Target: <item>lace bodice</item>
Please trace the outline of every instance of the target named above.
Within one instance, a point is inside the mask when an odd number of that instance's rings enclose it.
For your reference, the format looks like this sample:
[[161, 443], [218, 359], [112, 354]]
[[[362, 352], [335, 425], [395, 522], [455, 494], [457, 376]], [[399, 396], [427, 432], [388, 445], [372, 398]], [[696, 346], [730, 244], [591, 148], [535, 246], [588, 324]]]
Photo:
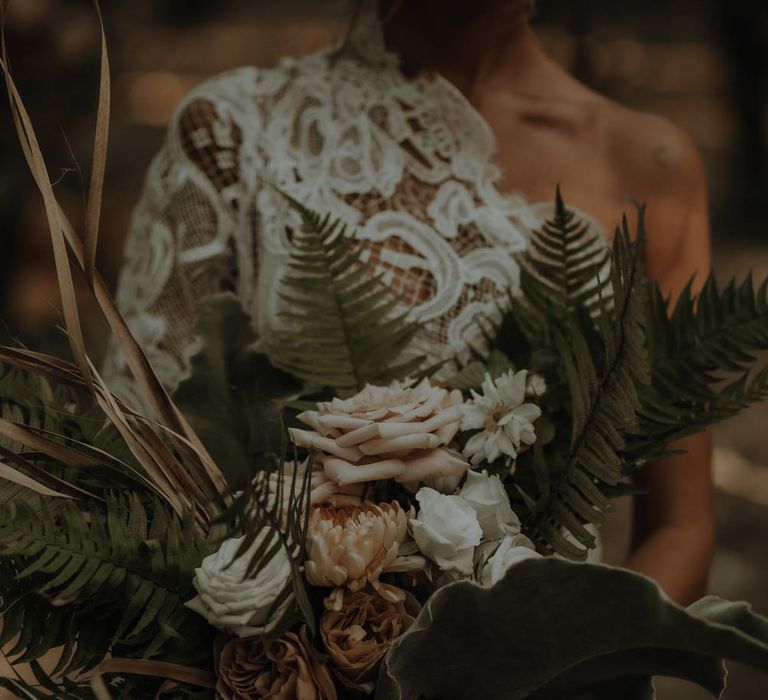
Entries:
[[[494, 315], [497, 295], [518, 286], [518, 268], [513, 256], [525, 246], [527, 231], [542, 218], [542, 206], [530, 206], [520, 197], [502, 196], [494, 185], [500, 173], [493, 162], [494, 138], [488, 125], [454, 86], [438, 75], [423, 75], [410, 79], [401, 74], [396, 57], [385, 51], [375, 20], [363, 19], [344, 47], [337, 46], [300, 59], [286, 58], [272, 69], [244, 68], [205, 82], [185, 99], [171, 124], [164, 147], [150, 168], [142, 198], [133, 216], [118, 293], [118, 304], [164, 383], [173, 388], [186, 373], [192, 352], [196, 301], [210, 293], [231, 289], [243, 302], [261, 339], [268, 340], [280, 323], [281, 300], [278, 294], [296, 218], [272, 184], [314, 209], [341, 219], [371, 244], [370, 252], [392, 289], [423, 325], [411, 351], [437, 361], [465, 355], [470, 344], [480, 342], [479, 315]], [[119, 354], [111, 352], [105, 369], [115, 392], [128, 398], [133, 392]]]

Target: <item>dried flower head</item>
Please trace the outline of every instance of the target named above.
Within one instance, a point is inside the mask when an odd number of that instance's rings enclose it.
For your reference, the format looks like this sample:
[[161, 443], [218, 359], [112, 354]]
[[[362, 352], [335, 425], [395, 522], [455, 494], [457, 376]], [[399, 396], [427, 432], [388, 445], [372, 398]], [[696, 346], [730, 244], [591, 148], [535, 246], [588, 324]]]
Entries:
[[394, 502], [381, 504], [365, 503], [359, 506], [348, 506], [340, 508], [316, 507], [311, 511], [307, 541], [307, 559], [305, 563], [306, 578], [311, 585], [329, 587], [346, 587], [353, 591], [361, 590], [370, 583], [381, 594], [396, 600], [401, 597], [390, 587], [379, 582], [379, 577], [391, 567], [396, 567], [400, 544], [406, 539], [408, 522], [411, 515]]
[[337, 696], [333, 680], [327, 666], [319, 660], [308, 642], [305, 626], [298, 633], [288, 632], [271, 646], [267, 652], [255, 639], [233, 639], [225, 644], [219, 656], [217, 684], [215, 693], [217, 700], [336, 700]]

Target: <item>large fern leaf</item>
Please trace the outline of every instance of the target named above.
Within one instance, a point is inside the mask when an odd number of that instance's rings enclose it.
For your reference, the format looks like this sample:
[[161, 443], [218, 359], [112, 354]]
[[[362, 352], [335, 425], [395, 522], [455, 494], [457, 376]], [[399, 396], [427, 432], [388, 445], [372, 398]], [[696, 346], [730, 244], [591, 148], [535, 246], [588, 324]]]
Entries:
[[[645, 462], [665, 454], [671, 442], [703, 430], [768, 396], [768, 367], [753, 373], [756, 352], [768, 350], [768, 283], [755, 288], [751, 279], [720, 289], [711, 275], [698, 296], [692, 295], [692, 281], [672, 309], [655, 282], [645, 283], [638, 247], [629, 243], [626, 221], [614, 245], [610, 277], [597, 274], [607, 266], [596, 236], [566, 207], [558, 191], [554, 216], [532, 237], [531, 248], [522, 255], [522, 296], [509, 298], [500, 323], [485, 330], [491, 353], [480, 357], [454, 379], [457, 385], [470, 385], [488, 369], [504, 367], [503, 356], [515, 367], [529, 369], [545, 375], [549, 389], [542, 401], [543, 416], [537, 429], [541, 436], [536, 449], [519, 457], [511, 494], [532, 510], [528, 525], [544, 547], [581, 559], [594, 539], [584, 524], [600, 523], [612, 497], [627, 490], [620, 480]], [[566, 421], [572, 424], [570, 440], [566, 440], [562, 428]], [[640, 247], [644, 237], [641, 215], [637, 235]]]
[[669, 443], [704, 430], [707, 426], [735, 415], [749, 405], [768, 397], [768, 370], [762, 369], [753, 375], [749, 374], [757, 363], [756, 353], [768, 349], [768, 282], [763, 282], [756, 290], [750, 275], [740, 285], [733, 281], [721, 289], [713, 275], [709, 276], [699, 295], [693, 296], [690, 283], [672, 308], [655, 285], [650, 292], [646, 328], [652, 371], [652, 383], [642, 389], [637, 434], [629, 438], [625, 456], [629, 468], [640, 461], [651, 459], [664, 453]]
[[398, 301], [384, 283], [382, 274], [375, 274], [372, 263], [362, 260], [364, 248], [339, 222], [320, 215], [291, 199], [291, 206], [301, 216], [302, 228], [294, 234], [288, 272], [282, 283], [281, 296], [288, 306], [282, 317], [292, 328], [279, 334], [270, 354], [278, 366], [296, 377], [322, 387], [330, 387], [337, 395], [346, 396], [362, 388], [368, 383], [384, 383], [413, 374], [421, 364], [420, 359], [402, 360], [401, 355], [410, 342], [416, 330], [405, 314], [397, 311]]
[[14, 575], [3, 579], [1, 613], [3, 621], [0, 648], [15, 640], [7, 654], [18, 663], [35, 661], [57, 646], [65, 646], [53, 675], [91, 668], [110, 650], [119, 655], [153, 657], [188, 661], [207, 647], [199, 641], [211, 633], [206, 623], [183, 605], [195, 594], [191, 584], [194, 570], [204, 555], [204, 546], [195, 533], [192, 515], [183, 523], [159, 504], [147, 509], [135, 494], [110, 498], [103, 512], [93, 505], [82, 512], [74, 503], [40, 499], [35, 508], [24, 500], [0, 506], [0, 554], [4, 567]]
[[[624, 433], [634, 427], [639, 400], [637, 386], [648, 381], [648, 363], [643, 330], [645, 294], [641, 258], [637, 244], [632, 243], [626, 218], [614, 237], [610, 281], [614, 303], [613, 313], [604, 305], [598, 308], [598, 324], [603, 345], [601, 354], [596, 357], [586, 339], [581, 326], [572, 319], [557, 336], [557, 350], [565, 369], [570, 389], [572, 423], [570, 445], [565, 462], [554, 469], [548, 484], [535, 501], [529, 498], [532, 513], [526, 524], [528, 533], [541, 545], [570, 558], [585, 559], [589, 547], [594, 547], [594, 537], [583, 523], [599, 524], [609, 504], [599, 485], [615, 486], [623, 478], [621, 450], [625, 447]], [[639, 218], [639, 234], [642, 238], [642, 214]]]

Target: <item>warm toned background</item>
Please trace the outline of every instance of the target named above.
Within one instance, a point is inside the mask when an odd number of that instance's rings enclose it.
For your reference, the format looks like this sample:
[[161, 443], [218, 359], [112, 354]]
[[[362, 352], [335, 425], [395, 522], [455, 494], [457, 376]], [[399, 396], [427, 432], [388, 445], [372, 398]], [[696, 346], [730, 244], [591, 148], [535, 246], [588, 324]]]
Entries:
[[[550, 52], [586, 83], [630, 106], [663, 114], [690, 133], [705, 157], [711, 185], [716, 269], [724, 277], [754, 268], [759, 276], [768, 275], [768, 117], [768, 3], [743, 0], [651, 0], [641, 3], [618, 3], [607, 0], [540, 0], [536, 26]], [[206, 77], [245, 64], [269, 65], [284, 53], [299, 54], [318, 46], [344, 29], [346, 1], [291, 0], [102, 0], [113, 58], [114, 116], [100, 259], [101, 269], [111, 283], [115, 280], [128, 218], [139, 193], [144, 171], [162, 139], [164, 125], [185, 92]], [[57, 190], [74, 220], [82, 212], [81, 166], [87, 170], [96, 80], [97, 35], [89, 0], [16, 0], [8, 32], [15, 73], [36, 120]], [[718, 430], [716, 464], [719, 546], [712, 578], [712, 591], [729, 597], [750, 599], [758, 610], [768, 615], [768, 407], [758, 407]], [[58, 320], [56, 291], [42, 209], [26, 173], [3, 104], [0, 117], [0, 339], [17, 338], [33, 348], [66, 352], [60, 334], [54, 330]], [[759, 700], [768, 696], [768, 676], [734, 667], [727, 697], [733, 700]], [[624, 546], [626, 507], [620, 509], [607, 545], [609, 559], [619, 560]], [[664, 683], [660, 698], [687, 700], [706, 697], [685, 685]], [[89, 319], [91, 346], [98, 355], [104, 328]]]

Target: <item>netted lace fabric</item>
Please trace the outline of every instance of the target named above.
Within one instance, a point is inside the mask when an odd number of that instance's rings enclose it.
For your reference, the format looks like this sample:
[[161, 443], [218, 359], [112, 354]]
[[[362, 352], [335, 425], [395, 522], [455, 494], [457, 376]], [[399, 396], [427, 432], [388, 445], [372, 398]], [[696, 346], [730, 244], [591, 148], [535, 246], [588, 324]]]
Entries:
[[[436, 361], [467, 355], [469, 345], [481, 343], [478, 316], [495, 316], [497, 296], [518, 286], [518, 267], [513, 256], [525, 247], [528, 231], [542, 219], [542, 207], [529, 205], [520, 197], [503, 196], [494, 186], [500, 172], [493, 162], [494, 138], [490, 128], [459, 91], [437, 74], [405, 78], [394, 56], [386, 52], [372, 22], [364, 22], [342, 51], [338, 46], [300, 59], [286, 59], [270, 70], [247, 67], [207, 81], [187, 97], [170, 125], [165, 145], [150, 168], [143, 195], [132, 219], [118, 294], [119, 306], [164, 383], [171, 389], [185, 376], [193, 349], [196, 302], [209, 293], [230, 290], [239, 296], [265, 346], [281, 324], [282, 303], [278, 291], [289, 251], [291, 230], [298, 222], [273, 184], [315, 210], [338, 217], [367, 242], [377, 269], [423, 327], [410, 350]], [[136, 399], [121, 356], [115, 350], [108, 355], [106, 373], [116, 394]]]

